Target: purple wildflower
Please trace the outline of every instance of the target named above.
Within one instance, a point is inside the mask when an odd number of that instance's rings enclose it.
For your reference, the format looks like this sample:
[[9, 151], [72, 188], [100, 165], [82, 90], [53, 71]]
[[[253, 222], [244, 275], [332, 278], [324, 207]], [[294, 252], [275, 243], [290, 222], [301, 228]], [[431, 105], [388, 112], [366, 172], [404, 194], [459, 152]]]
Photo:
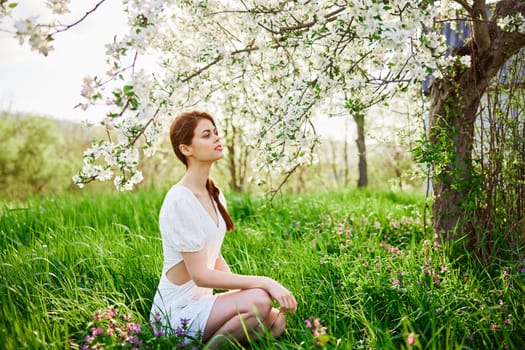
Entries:
[[308, 319], [306, 319], [305, 322], [305, 324], [307, 328], [312, 328], [312, 325], [310, 320]]
[[153, 327], [153, 332], [155, 337], [160, 337], [164, 335], [164, 330], [161, 328]]
[[176, 331], [175, 332], [177, 337], [182, 337], [186, 335], [187, 334], [187, 330], [183, 329], [185, 328], [177, 327]]

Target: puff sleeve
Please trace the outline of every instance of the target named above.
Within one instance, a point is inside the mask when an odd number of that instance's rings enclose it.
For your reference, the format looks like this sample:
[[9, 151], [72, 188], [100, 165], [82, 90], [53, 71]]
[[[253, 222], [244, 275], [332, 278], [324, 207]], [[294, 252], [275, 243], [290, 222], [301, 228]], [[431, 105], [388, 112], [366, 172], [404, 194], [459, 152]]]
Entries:
[[201, 219], [198, 215], [198, 208], [196, 206], [195, 200], [179, 193], [179, 195], [175, 195], [167, 196], [161, 208], [159, 219], [160, 229], [163, 240], [169, 247], [178, 252], [195, 252], [204, 249], [206, 236], [201, 223]]

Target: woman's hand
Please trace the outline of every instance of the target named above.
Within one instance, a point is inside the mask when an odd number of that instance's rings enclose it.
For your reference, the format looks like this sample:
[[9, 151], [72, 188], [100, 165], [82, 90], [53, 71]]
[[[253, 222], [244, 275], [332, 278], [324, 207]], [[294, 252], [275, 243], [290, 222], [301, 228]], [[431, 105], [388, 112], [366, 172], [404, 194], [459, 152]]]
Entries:
[[295, 298], [293, 294], [279, 283], [272, 279], [268, 278], [267, 281], [267, 286], [266, 290], [271, 296], [274, 299], [279, 303], [280, 309], [282, 313], [286, 314], [292, 311], [295, 312], [297, 309], [297, 303]]

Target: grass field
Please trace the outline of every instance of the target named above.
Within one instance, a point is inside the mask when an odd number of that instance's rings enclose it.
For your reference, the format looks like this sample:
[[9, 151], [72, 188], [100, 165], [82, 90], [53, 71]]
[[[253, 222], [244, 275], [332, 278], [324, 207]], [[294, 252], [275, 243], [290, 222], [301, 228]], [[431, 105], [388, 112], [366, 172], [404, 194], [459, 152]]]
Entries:
[[[261, 199], [231, 194], [227, 196], [229, 207], [236, 224], [236, 230], [227, 234], [222, 253], [236, 273], [269, 275], [281, 282], [294, 292], [299, 304], [298, 313], [287, 316], [288, 328], [279, 340], [264, 339], [252, 347], [260, 349], [315, 349], [319, 341], [328, 349], [523, 349], [525, 336], [525, 261], [517, 259], [483, 267], [464, 251], [451, 260], [450, 247], [437, 246], [423, 220], [425, 199], [422, 195], [350, 190], [319, 194], [288, 195], [276, 198], [271, 207]], [[0, 347], [7, 349], [66, 349], [82, 342], [86, 335], [94, 312], [113, 305], [132, 314], [135, 320], [147, 328], [149, 311], [162, 266], [162, 251], [157, 219], [163, 192], [132, 192], [35, 199], [23, 204], [4, 204], [0, 211], [1, 276], [0, 281]], [[304, 322], [312, 317], [317, 318], [326, 329], [326, 336], [317, 338]]]

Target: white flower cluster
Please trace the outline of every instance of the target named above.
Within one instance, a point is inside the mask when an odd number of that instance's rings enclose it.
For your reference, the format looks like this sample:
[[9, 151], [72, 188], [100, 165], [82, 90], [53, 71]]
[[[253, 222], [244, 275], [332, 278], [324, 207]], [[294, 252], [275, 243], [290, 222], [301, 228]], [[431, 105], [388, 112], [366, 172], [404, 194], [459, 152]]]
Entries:
[[[180, 110], [211, 99], [218, 110], [236, 111], [228, 108], [232, 94], [243, 97], [240, 111], [249, 107], [251, 116], [255, 114], [258, 127], [255, 134], [246, 136], [258, 148], [253, 162], [261, 170], [274, 173], [288, 172], [298, 165], [315, 161], [310, 150], [317, 140], [309, 121], [314, 111], [322, 109], [326, 113], [340, 113], [351, 99], [354, 103], [351, 108], [364, 108], [373, 104], [378, 85], [395, 83], [396, 79], [421, 82], [436, 65], [433, 54], [444, 52], [444, 40], [421, 34], [421, 25], [431, 23], [428, 12], [423, 11], [409, 1], [398, 1], [397, 6], [388, 7], [382, 2], [362, 0], [350, 2], [347, 7], [330, 1], [302, 2], [245, 2], [243, 7], [232, 7], [219, 1], [184, 3], [170, 3], [155, 1], [127, 2], [131, 25], [141, 15], [156, 26], [148, 31], [139, 31], [140, 38], [130, 36], [110, 46], [108, 55], [116, 62], [121, 60], [121, 53], [136, 47], [142, 50], [147, 47], [159, 54], [161, 70], [155, 87], [148, 84], [151, 98], [145, 98], [147, 88], [136, 89], [133, 82], [128, 83], [141, 98], [138, 102], [144, 110], [128, 118], [122, 117], [114, 126], [128, 142], [144, 124], [155, 108], [162, 108], [162, 102]], [[167, 120], [161, 117], [159, 122], [147, 127], [146, 138], [152, 140], [159, 134], [161, 125]], [[381, 89], [385, 97], [393, 93], [395, 89]], [[163, 108], [162, 115], [171, 115], [170, 108]], [[365, 111], [349, 110], [348, 113], [360, 113]], [[335, 10], [341, 13], [331, 18]]]
[[502, 30], [510, 32], [516, 32], [520, 33], [525, 34], [525, 17], [521, 13], [517, 12], [503, 18], [499, 18], [497, 22], [498, 25]]
[[93, 146], [84, 152], [84, 165], [79, 174], [73, 176], [73, 180], [78, 186], [82, 188], [84, 184], [94, 180], [105, 181], [110, 180], [114, 175], [114, 168], [120, 170], [121, 175], [115, 176], [114, 183], [118, 190], [131, 190], [135, 184], [140, 183], [143, 179], [142, 174], [137, 168], [139, 158], [137, 149], [131, 148], [124, 144], [112, 144], [108, 142], [101, 142], [91, 145]]
[[46, 4], [48, 8], [50, 8], [53, 13], [56, 14], [60, 15], [65, 14], [70, 12], [69, 7], [70, 0], [46, 0]]
[[[21, 45], [23, 44], [26, 38], [32, 50], [37, 51], [45, 56], [47, 56], [50, 51], [53, 50], [53, 46], [51, 44], [52, 38], [50, 34], [49, 26], [44, 27], [36, 22], [36, 17], [29, 17], [29, 18], [17, 20], [14, 25], [16, 30], [15, 36], [18, 40]], [[51, 26], [56, 25], [52, 23], [48, 25]]]
[[0, 4], [0, 20], [2, 20], [2, 18], [11, 16], [12, 11], [17, 5], [17, 3], [16, 2], [6, 1], [2, 1]]

